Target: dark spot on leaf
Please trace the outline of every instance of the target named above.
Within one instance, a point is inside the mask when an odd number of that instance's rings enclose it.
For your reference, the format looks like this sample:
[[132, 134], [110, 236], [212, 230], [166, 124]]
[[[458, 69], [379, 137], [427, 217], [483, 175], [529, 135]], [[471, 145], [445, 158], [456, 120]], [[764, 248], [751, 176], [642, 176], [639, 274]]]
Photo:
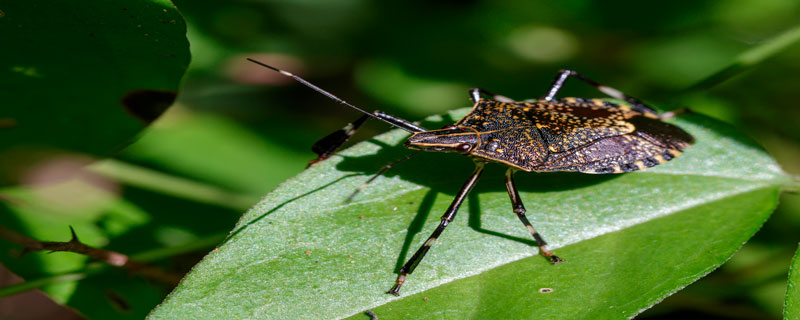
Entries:
[[553, 289], [551, 288], [540, 288], [539, 291], [541, 293], [548, 293], [553, 292]]
[[122, 98], [120, 102], [127, 112], [137, 118], [146, 123], [150, 123], [157, 118], [175, 101], [176, 93], [172, 91], [150, 90], [144, 89], [129, 92]]

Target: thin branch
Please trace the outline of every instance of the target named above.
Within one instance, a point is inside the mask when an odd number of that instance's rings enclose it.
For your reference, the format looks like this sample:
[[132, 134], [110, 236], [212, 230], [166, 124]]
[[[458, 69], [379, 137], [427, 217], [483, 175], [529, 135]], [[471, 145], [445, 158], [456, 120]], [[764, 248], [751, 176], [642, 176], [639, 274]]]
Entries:
[[80, 242], [73, 228], [70, 227], [72, 239], [66, 242], [40, 241], [19, 233], [7, 228], [0, 226], [0, 238], [19, 245], [24, 248], [23, 255], [32, 252], [40, 251], [61, 252], [72, 252], [88, 256], [94, 259], [110, 265], [126, 269], [132, 273], [138, 274], [144, 277], [168, 284], [175, 285], [180, 281], [180, 276], [166, 272], [146, 264], [129, 258], [128, 256], [118, 252], [100, 249], [89, 246]]
[[[98, 262], [88, 263], [83, 271], [52, 275], [37, 279], [28, 279], [24, 282], [3, 287], [0, 287], [0, 298], [43, 287], [43, 286], [56, 283], [80, 280], [100, 273], [107, 268], [108, 264], [102, 264]], [[152, 261], [213, 247], [223, 241], [227, 234], [221, 233], [190, 241], [182, 245], [148, 250], [129, 256], [133, 259], [142, 262]]]
[[69, 281], [77, 281], [83, 279], [91, 273], [85, 272], [76, 272], [74, 273], [61, 274], [32, 280], [27, 280], [23, 282], [2, 287], [0, 287], [0, 298], [10, 296], [32, 290], [37, 289], [50, 284]]
[[95, 163], [88, 167], [90, 171], [119, 181], [129, 185], [177, 197], [183, 199], [187, 199], [202, 203], [215, 205], [236, 210], [246, 210], [259, 201], [259, 196], [243, 194], [230, 191], [211, 185], [138, 166], [114, 159], [108, 159]]
[[690, 92], [710, 88], [774, 56], [800, 40], [800, 24], [768, 40], [761, 44], [751, 48], [738, 55], [729, 65], [689, 87], [683, 91]]
[[793, 175], [791, 176], [791, 180], [785, 187], [785, 192], [794, 193], [800, 193], [800, 175]]

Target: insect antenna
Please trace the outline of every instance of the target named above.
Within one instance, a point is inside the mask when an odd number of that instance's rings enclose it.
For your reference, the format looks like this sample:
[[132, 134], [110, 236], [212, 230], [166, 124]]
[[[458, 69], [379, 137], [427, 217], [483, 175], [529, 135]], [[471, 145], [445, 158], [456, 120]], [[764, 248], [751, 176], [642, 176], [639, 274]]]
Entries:
[[370, 183], [395, 165], [396, 165], [410, 159], [415, 156], [421, 152], [421, 149], [400, 159], [386, 165], [369, 179], [358, 187], [356, 189], [345, 201], [345, 203], [351, 202], [354, 197]]
[[416, 128], [411, 128], [400, 125], [384, 118], [375, 115], [351, 104], [320, 88], [303, 79], [302, 78], [291, 73], [274, 67], [250, 58], [245, 58], [249, 61], [272, 70], [294, 79], [304, 85], [318, 92], [339, 103], [363, 113], [373, 118], [376, 118], [393, 126], [404, 130], [408, 132], [414, 133]]

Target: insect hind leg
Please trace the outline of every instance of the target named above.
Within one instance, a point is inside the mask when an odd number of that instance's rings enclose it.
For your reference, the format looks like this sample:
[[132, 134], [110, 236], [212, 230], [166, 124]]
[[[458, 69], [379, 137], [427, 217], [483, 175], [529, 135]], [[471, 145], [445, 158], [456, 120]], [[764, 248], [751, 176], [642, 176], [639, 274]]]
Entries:
[[632, 109], [639, 112], [652, 115], [658, 117], [658, 112], [650, 106], [639, 99], [625, 94], [619, 90], [608, 86], [602, 85], [595, 81], [586, 77], [575, 71], [571, 70], [561, 70], [555, 78], [548, 93], [544, 98], [544, 100], [553, 101], [557, 93], [563, 86], [566, 80], [571, 76], [580, 80], [594, 87], [599, 91], [611, 97], [625, 101], [631, 104]]
[[659, 119], [662, 120], [668, 120], [674, 118], [679, 115], [682, 114], [687, 113], [685, 114], [692, 113], [691, 109], [685, 108], [678, 108], [680, 109], [676, 109], [665, 112], [659, 115]]
[[480, 100], [482, 94], [491, 97], [493, 100], [501, 102], [516, 102], [513, 99], [500, 95], [494, 93], [485, 89], [479, 88], [473, 88], [469, 90], [471, 102], [475, 103]]

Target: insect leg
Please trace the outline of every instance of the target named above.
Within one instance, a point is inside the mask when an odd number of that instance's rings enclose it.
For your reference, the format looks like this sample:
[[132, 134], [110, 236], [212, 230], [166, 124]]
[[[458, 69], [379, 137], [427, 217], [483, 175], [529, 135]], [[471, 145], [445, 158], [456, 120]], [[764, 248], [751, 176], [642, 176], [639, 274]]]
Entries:
[[480, 88], [473, 88], [469, 90], [471, 102], [475, 103], [480, 100], [481, 94], [492, 97], [494, 100], [502, 102], [516, 102], [512, 99], [501, 95], [496, 94], [484, 89]]
[[345, 203], [349, 203], [354, 197], [370, 183], [380, 176], [385, 172], [393, 167], [393, 166], [410, 159], [414, 156], [422, 152], [423, 151], [419, 150], [400, 159], [386, 165], [376, 173], [370, 178], [359, 186], [345, 201]]
[[680, 108], [678, 109], [677, 109], [665, 112], [659, 115], [660, 120], [668, 120], [673, 118], [677, 116], [678, 115], [686, 113], [692, 113], [691, 109], [685, 108]]
[[319, 156], [308, 163], [307, 168], [329, 157], [351, 138], [356, 131], [361, 127], [366, 120], [373, 116], [381, 119], [405, 130], [412, 132], [426, 131], [428, 130], [403, 119], [398, 118], [384, 113], [380, 111], [375, 111], [370, 115], [364, 115], [340, 129], [326, 136], [314, 143], [311, 150]]
[[548, 101], [553, 101], [556, 95], [567, 79], [571, 76], [589, 84], [607, 95], [617, 99], [623, 100], [631, 104], [633, 109], [636, 111], [647, 114], [658, 115], [658, 114], [653, 108], [636, 98], [629, 96], [614, 88], [602, 85], [595, 81], [587, 78], [575, 71], [569, 70], [561, 70], [555, 78], [548, 94], [543, 98]]
[[399, 291], [405, 280], [407, 275], [412, 273], [424, 257], [430, 248], [436, 241], [443, 231], [454, 218], [459, 208], [482, 174], [484, 167], [484, 163], [480, 162], [476, 162], [476, 166], [475, 170], [470, 177], [464, 184], [456, 195], [451, 204], [441, 218], [441, 222], [425, 242], [403, 266], [399, 271], [399, 275], [395, 284], [387, 293], [399, 296]]
[[322, 138], [313, 144], [311, 149], [319, 156], [308, 163], [307, 168], [329, 157], [353, 136], [356, 131], [370, 116], [366, 115], [363, 115], [356, 120], [348, 124], [344, 127]]
[[519, 196], [513, 177], [515, 170], [510, 168], [506, 171], [505, 182], [512, 204], [513, 210], [518, 217], [535, 239], [539, 247], [541, 254], [549, 259], [551, 263], [556, 264], [563, 260], [545, 248], [547, 244], [545, 241], [533, 227], [525, 215], [526, 210], [520, 197]]

